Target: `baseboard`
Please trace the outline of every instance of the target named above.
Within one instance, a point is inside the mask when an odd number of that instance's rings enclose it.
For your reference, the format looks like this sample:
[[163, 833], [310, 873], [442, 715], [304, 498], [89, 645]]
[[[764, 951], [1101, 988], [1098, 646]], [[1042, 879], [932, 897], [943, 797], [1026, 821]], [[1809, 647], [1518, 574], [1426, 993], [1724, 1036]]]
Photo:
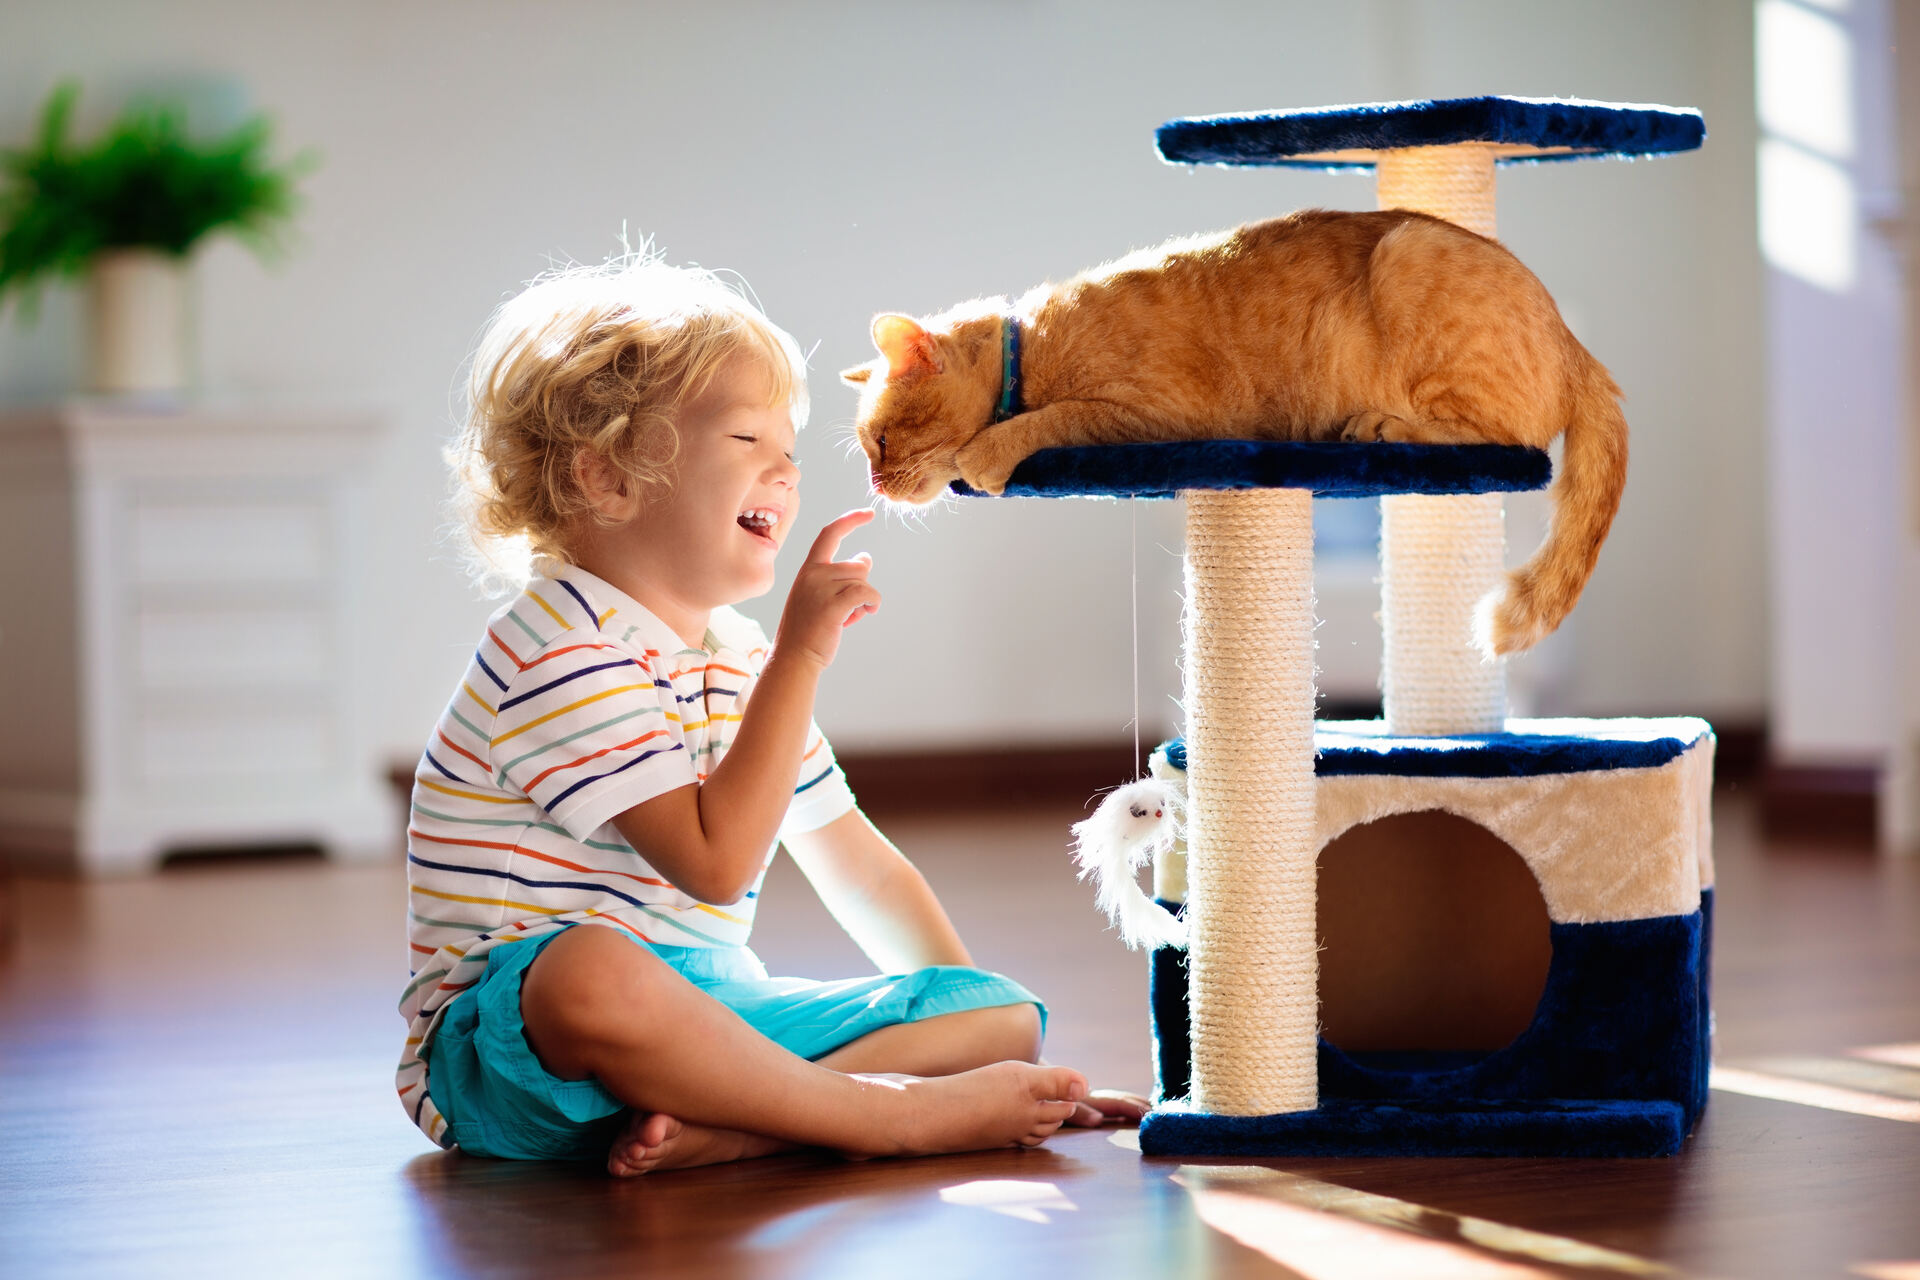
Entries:
[[[840, 763], [864, 811], [894, 815], [994, 812], [1039, 807], [1087, 808], [1098, 794], [1134, 778], [1133, 745], [1126, 743], [1074, 743], [1043, 747], [985, 747], [903, 752], [857, 751], [841, 752]], [[1142, 742], [1143, 753], [1158, 744]]]
[[1813, 840], [1850, 846], [1874, 846], [1878, 837], [1878, 794], [1881, 769], [1871, 765], [1819, 766], [1768, 761], [1759, 774], [1760, 816], [1763, 833], [1770, 838]]
[[1753, 785], [1760, 780], [1768, 754], [1768, 729], [1763, 721], [1721, 723], [1708, 718], [1713, 725], [1716, 741], [1714, 766], [1716, 787], [1740, 787]]

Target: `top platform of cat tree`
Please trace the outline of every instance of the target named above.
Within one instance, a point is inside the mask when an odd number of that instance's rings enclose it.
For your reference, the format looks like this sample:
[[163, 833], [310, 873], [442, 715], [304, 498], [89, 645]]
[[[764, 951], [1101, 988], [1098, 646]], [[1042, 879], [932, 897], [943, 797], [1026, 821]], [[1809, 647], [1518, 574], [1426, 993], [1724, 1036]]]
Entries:
[[1704, 120], [1697, 110], [1650, 105], [1603, 103], [1580, 100], [1488, 96], [1484, 97], [1223, 114], [1170, 120], [1157, 129], [1157, 146], [1167, 162], [1232, 166], [1283, 166], [1327, 170], [1371, 169], [1382, 151], [1463, 144], [1490, 144], [1497, 164], [1600, 158], [1633, 158], [1698, 149], [1705, 137]]
[[[1549, 455], [1541, 450], [1511, 446], [1220, 440], [1048, 448], [1036, 452], [1014, 468], [1003, 497], [1114, 497], [1173, 498], [1187, 490], [1306, 489], [1321, 497], [1367, 497], [1391, 494], [1454, 495], [1532, 490], [1545, 487], [1552, 477]], [[962, 496], [983, 496], [960, 480], [950, 487]]]

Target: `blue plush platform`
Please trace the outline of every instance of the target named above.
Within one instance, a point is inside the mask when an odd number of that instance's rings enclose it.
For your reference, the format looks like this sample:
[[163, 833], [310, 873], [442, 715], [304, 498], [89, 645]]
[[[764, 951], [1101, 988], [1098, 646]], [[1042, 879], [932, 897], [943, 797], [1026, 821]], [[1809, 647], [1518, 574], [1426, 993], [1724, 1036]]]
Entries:
[[[1696, 717], [1651, 719], [1512, 719], [1505, 733], [1438, 737], [1398, 737], [1388, 734], [1384, 721], [1319, 721], [1315, 729], [1315, 773], [1323, 776], [1368, 774], [1416, 777], [1527, 777], [1621, 768], [1656, 768], [1670, 762], [1712, 732], [1708, 723]], [[1186, 769], [1186, 744], [1181, 738], [1164, 745], [1169, 764]]]
[[1664, 1102], [1578, 1101], [1546, 1099], [1507, 1103], [1454, 1100], [1432, 1102], [1413, 1099], [1386, 1101], [1326, 1098], [1315, 1111], [1254, 1117], [1205, 1115], [1179, 1104], [1159, 1106], [1142, 1121], [1139, 1144], [1146, 1155], [1255, 1157], [1376, 1156], [1639, 1156], [1671, 1154], [1681, 1148], [1689, 1123], [1680, 1105]]
[[[1545, 487], [1552, 477], [1548, 453], [1524, 447], [1230, 440], [1045, 448], [1024, 459], [1013, 471], [1003, 497], [1058, 497], [1081, 496], [1173, 498], [1185, 489], [1230, 490], [1285, 487], [1311, 489], [1316, 496], [1352, 498], [1405, 493], [1446, 495], [1533, 490]], [[982, 496], [958, 480], [951, 489], [964, 496]]]
[[1328, 170], [1373, 168], [1372, 158], [1325, 154], [1481, 141], [1555, 150], [1549, 154], [1523, 154], [1498, 157], [1498, 163], [1655, 155], [1697, 149], [1705, 138], [1704, 120], [1698, 110], [1573, 100], [1488, 97], [1226, 114], [1176, 119], [1161, 125], [1156, 134], [1159, 151], [1168, 162], [1236, 166], [1285, 166]]

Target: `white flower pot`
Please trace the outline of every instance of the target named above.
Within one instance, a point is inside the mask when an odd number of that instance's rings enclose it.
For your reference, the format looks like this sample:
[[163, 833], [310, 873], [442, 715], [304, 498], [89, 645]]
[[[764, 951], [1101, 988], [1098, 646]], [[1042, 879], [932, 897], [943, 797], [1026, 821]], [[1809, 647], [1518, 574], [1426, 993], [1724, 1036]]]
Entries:
[[94, 392], [115, 395], [167, 396], [184, 394], [190, 384], [191, 328], [188, 264], [184, 258], [154, 250], [125, 248], [98, 253], [90, 267], [92, 345], [90, 383]]

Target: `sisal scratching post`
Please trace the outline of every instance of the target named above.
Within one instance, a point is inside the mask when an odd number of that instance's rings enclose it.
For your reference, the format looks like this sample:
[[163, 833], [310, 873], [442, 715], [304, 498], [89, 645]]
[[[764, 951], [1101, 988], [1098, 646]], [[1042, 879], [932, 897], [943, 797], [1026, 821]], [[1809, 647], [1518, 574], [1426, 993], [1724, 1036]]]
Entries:
[[[1503, 729], [1507, 710], [1504, 661], [1485, 659], [1472, 642], [1473, 611], [1479, 599], [1499, 585], [1504, 566], [1504, 514], [1501, 494], [1461, 496], [1384, 495], [1381, 536], [1384, 713], [1390, 733], [1420, 736], [1497, 732]], [[1381, 209], [1403, 208], [1442, 217], [1484, 236], [1495, 237], [1495, 147], [1467, 143], [1381, 151], [1376, 162], [1377, 199]]]
[[1297, 488], [1231, 492], [1187, 491], [1185, 690], [1189, 752], [1187, 829], [1192, 1041], [1192, 1103], [1204, 1112], [1246, 1116], [1313, 1110], [1317, 1105], [1316, 808], [1313, 754], [1313, 621], [1311, 492]]

